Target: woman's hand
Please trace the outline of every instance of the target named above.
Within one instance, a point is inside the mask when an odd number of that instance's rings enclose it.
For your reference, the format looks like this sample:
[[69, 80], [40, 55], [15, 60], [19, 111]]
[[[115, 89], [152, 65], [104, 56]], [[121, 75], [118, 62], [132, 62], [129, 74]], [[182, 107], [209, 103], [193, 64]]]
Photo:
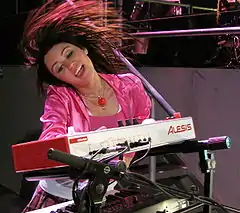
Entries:
[[107, 129], [107, 127], [106, 126], [102, 126], [96, 130], [94, 131], [97, 131]]
[[155, 119], [151, 118], [143, 120], [141, 124], [146, 124], [157, 123], [157, 121]]
[[[75, 135], [73, 134], [78, 133], [80, 132], [75, 132], [75, 130], [73, 126], [69, 126], [71, 127], [68, 127], [68, 135]], [[107, 127], [105, 126], [101, 126], [101, 127], [95, 130], [96, 131], [107, 129]], [[88, 133], [86, 132], [85, 132], [83, 133]]]

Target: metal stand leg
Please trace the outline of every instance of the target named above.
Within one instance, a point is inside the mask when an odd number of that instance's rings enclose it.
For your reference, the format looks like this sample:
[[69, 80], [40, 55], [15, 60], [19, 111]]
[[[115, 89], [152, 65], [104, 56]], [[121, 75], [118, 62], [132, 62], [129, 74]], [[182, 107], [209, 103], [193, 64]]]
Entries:
[[[214, 174], [216, 166], [216, 161], [212, 152], [205, 150], [200, 152], [199, 151], [200, 165], [201, 171], [204, 175], [204, 196], [212, 199], [213, 197], [213, 184]], [[204, 208], [204, 213], [212, 213], [212, 206], [210, 205], [205, 205]]]
[[[150, 180], [154, 182], [156, 181], [156, 156], [150, 156], [149, 166], [149, 170]], [[152, 105], [151, 118], [155, 118], [155, 103], [153, 98], [151, 96]]]
[[156, 156], [151, 156], [150, 158], [149, 165], [150, 179], [151, 181], [155, 182], [156, 180]]
[[[204, 181], [205, 185], [204, 183], [204, 196], [211, 198], [212, 198], [213, 189], [212, 185], [213, 187], [213, 176], [214, 172], [212, 169], [209, 173], [205, 174]], [[212, 206], [210, 205], [205, 205], [204, 208], [204, 212], [209, 213], [213, 212], [212, 211]]]

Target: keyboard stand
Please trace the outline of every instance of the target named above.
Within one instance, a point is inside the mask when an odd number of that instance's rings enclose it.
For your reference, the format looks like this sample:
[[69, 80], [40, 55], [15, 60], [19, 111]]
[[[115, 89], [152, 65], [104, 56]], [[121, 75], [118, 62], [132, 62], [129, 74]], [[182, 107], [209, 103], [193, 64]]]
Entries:
[[[156, 182], [156, 156], [150, 156], [149, 159], [150, 160], [149, 163], [149, 173], [150, 179], [152, 182]], [[151, 114], [151, 118], [155, 119], [155, 102], [152, 96], [150, 95], [151, 100], [152, 104]]]
[[[209, 198], [212, 199], [213, 197], [213, 182], [216, 164], [215, 158], [214, 157], [214, 153], [210, 151], [206, 150], [199, 152], [199, 160], [200, 160], [199, 164], [201, 171], [204, 175], [204, 196]], [[208, 205], [204, 205], [204, 212], [208, 213], [212, 213], [212, 206]]]

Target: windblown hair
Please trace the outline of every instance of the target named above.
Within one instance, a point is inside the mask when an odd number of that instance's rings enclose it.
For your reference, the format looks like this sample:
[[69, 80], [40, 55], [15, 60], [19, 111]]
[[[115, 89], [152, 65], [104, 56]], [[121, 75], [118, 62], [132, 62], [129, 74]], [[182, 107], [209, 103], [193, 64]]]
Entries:
[[49, 0], [41, 7], [31, 12], [26, 22], [22, 40], [20, 46], [26, 60], [26, 64], [28, 67], [37, 66], [38, 72], [38, 84], [42, 90], [44, 84], [64, 85], [64, 83], [57, 79], [49, 72], [44, 64], [44, 56], [51, 48], [54, 45], [61, 42], [66, 42], [71, 43], [81, 48], [86, 48], [97, 72], [106, 73], [116, 73], [122, 70], [127, 70], [126, 66], [114, 52], [114, 49], [117, 50], [121, 41], [128, 39], [132, 39], [128, 32], [129, 27], [123, 24], [123, 20], [119, 16], [116, 10], [110, 5], [100, 0], [77, 0], [58, 2], [53, 0]]

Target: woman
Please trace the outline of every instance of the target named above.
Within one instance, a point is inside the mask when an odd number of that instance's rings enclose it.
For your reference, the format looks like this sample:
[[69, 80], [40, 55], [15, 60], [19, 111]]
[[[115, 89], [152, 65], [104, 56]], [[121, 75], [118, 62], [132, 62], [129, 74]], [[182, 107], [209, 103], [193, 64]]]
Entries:
[[[97, 2], [82, 0], [70, 2], [56, 3], [52, 1], [48, 2], [29, 16], [23, 36], [22, 45], [29, 66], [38, 66], [38, 81], [41, 91], [44, 91], [44, 86], [48, 85], [44, 110], [41, 120], [43, 124], [43, 130], [39, 140], [53, 138], [68, 133], [69, 127], [71, 131], [80, 132], [86, 132], [103, 128], [108, 128], [117, 127], [117, 121], [135, 118], [140, 122], [148, 118], [150, 114], [151, 102], [145, 91], [141, 82], [138, 78], [131, 74], [117, 74], [115, 73], [128, 69], [114, 53], [113, 49], [119, 48], [119, 43], [124, 39], [129, 39], [125, 35], [124, 28], [120, 28], [121, 21], [115, 11], [111, 7], [104, 11], [105, 6]], [[40, 181], [31, 201], [24, 211], [25, 212], [31, 211], [66, 201], [72, 199], [71, 191], [72, 187], [72, 181], [66, 179], [61, 181], [51, 180], [44, 180]], [[124, 155], [124, 159], [129, 166], [133, 154]], [[107, 18], [107, 22], [103, 17]]]

